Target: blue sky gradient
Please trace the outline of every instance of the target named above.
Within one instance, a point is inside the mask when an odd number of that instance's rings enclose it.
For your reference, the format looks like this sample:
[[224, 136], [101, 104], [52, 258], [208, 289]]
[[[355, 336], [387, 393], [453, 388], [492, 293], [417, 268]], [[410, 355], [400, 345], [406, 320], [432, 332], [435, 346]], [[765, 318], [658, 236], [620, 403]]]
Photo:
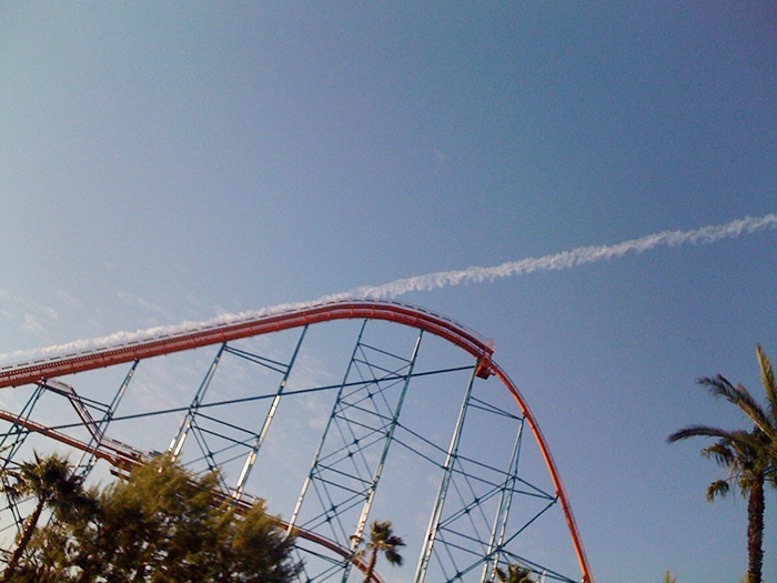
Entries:
[[[668, 230], [684, 231], [777, 212], [777, 8], [772, 2], [451, 3], [5, 3], [0, 14], [0, 353], [301, 301], [426, 273], [500, 264], [592, 245], [611, 245]], [[739, 428], [745, 421], [694, 386], [696, 377], [721, 372], [759, 392], [754, 346], [758, 342], [777, 361], [777, 230], [768, 229], [711, 244], [665, 247], [570, 269], [406, 294], [403, 299], [452, 317], [495, 341], [497, 360], [519, 386], [536, 413], [564, 478], [597, 581], [649, 582], [671, 569], [680, 582], [735, 582], [745, 570], [745, 501], [737, 497], [706, 504], [703, 489], [721, 473], [698, 455], [701, 442], [666, 446], [666, 436], [682, 425], [701, 422]], [[776, 497], [768, 493], [765, 580], [777, 578]]]

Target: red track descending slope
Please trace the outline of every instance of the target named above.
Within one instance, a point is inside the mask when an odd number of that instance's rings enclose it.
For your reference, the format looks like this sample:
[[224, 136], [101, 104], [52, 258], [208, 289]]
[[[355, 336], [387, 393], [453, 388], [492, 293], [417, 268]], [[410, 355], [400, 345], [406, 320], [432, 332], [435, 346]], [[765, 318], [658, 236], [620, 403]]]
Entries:
[[464, 327], [448, 319], [416, 307], [395, 302], [377, 301], [344, 301], [313, 305], [288, 311], [272, 313], [235, 322], [197, 327], [179, 332], [64, 356], [8, 366], [0, 369], [0, 388], [24, 385], [51, 378], [235, 340], [322, 322], [345, 319], [361, 319], [384, 320], [424, 330], [448, 341], [472, 355], [477, 361], [476, 374], [483, 379], [493, 374], [502, 382], [514, 398], [526, 419], [543, 457], [564, 513], [582, 574], [582, 583], [593, 583], [593, 579], [566, 493], [556, 466], [534, 416], [518, 389], [496, 363], [492, 362], [492, 346]]

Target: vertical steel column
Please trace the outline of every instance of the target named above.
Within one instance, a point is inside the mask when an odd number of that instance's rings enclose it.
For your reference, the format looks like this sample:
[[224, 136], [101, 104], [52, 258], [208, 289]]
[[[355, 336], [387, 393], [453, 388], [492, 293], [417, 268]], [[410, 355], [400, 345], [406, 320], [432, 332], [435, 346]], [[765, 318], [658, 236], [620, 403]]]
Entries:
[[502, 487], [499, 504], [489, 542], [484, 566], [481, 578], [482, 583], [486, 583], [492, 580], [490, 575], [493, 575], [498, 564], [499, 554], [504, 544], [511, 505], [517, 480], [523, 429], [523, 420], [521, 420], [512, 452], [510, 466], [510, 472]]
[[[420, 331], [411, 356], [410, 363], [390, 425], [386, 435], [382, 452], [374, 472], [371, 484], [353, 535], [351, 537], [351, 553], [355, 552], [362, 540], [363, 534], [372, 506], [378, 483], [381, 477], [399, 418], [415, 365], [419, 349], [423, 336], [423, 331]], [[352, 563], [348, 562], [344, 570], [342, 582], [346, 583]]]
[[105, 430], [112, 419], [113, 415], [124, 396], [135, 371], [137, 368], [140, 361], [136, 359], [133, 363], [122, 384], [109, 405], [108, 409], [100, 423], [100, 438], [103, 435]]
[[[11, 430], [5, 433], [0, 440], [0, 452], [10, 450], [8, 454], [2, 459], [2, 468], [5, 469], [9, 464], [22, 445], [29, 432], [25, 427], [17, 423], [13, 423]], [[29, 420], [35, 405], [44, 391], [45, 379], [37, 384], [33, 393], [27, 401], [17, 417], [19, 421], [25, 421]], [[6, 441], [10, 438], [15, 439], [10, 445], [6, 445]]]
[[453, 471], [453, 467], [457, 457], [462, 431], [474, 384], [476, 368], [473, 368], [459, 413], [443, 468], [444, 473], [441, 482], [434, 508], [432, 512], [414, 577], [414, 583], [423, 583], [425, 578], [442, 514], [445, 500]]
[[275, 394], [261, 428], [257, 435], [243, 466], [241, 473], [233, 490], [233, 497], [238, 500], [241, 497], [252, 468], [256, 460], [258, 452], [264, 441], [281, 399], [284, 390], [308, 328], [308, 325], [305, 325], [281, 380], [278, 389]]
[[227, 343], [225, 341], [220, 347], [211, 364], [202, 382], [199, 387], [183, 421], [176, 435], [171, 442], [168, 451], [174, 460], [179, 457], [189, 432], [194, 422], [194, 418], [199, 407], [205, 395], [219, 364], [222, 355]]
[[[360, 330], [328, 420], [291, 517], [287, 532], [291, 535], [296, 527], [323, 535], [351, 552], [355, 549], [368, 517], [386, 462], [413, 368], [417, 359], [422, 333], [418, 329], [408, 358], [365, 342], [366, 319]], [[311, 564], [305, 575], [305, 583], [347, 579], [352, 556], [331, 560], [321, 555], [322, 564]], [[311, 510], [303, 520], [301, 512], [310, 501]], [[310, 499], [310, 493], [315, 493], [315, 500]]]
[[[29, 434], [29, 430], [25, 427], [17, 423], [13, 423], [10, 430], [4, 434], [0, 440], [0, 452], [9, 451], [3, 456], [2, 463], [2, 470], [7, 469]], [[17, 417], [19, 421], [28, 421], [37, 402], [44, 391], [45, 380], [36, 385], [34, 392], [27, 401]], [[8, 506], [18, 530], [21, 532], [24, 519], [21, 515], [15, 502], [6, 495]], [[8, 472], [0, 472], [0, 481], [5, 492], [10, 491], [10, 485], [8, 481]], [[6, 442], [10, 437], [13, 441], [8, 446]]]
[[94, 454], [94, 449], [99, 447], [109, 424], [128, 387], [130, 382], [139, 363], [139, 360], [135, 360], [116, 393], [104, 413], [102, 418], [97, 424], [88, 444], [88, 450], [82, 454], [77, 466], [79, 476], [85, 478], [93, 468], [96, 463], [97, 459]]
[[350, 360], [343, 378], [342, 385], [339, 390], [336, 399], [335, 404], [326, 425], [312, 462], [311, 467], [304, 481], [294, 509], [288, 523], [287, 532], [287, 536], [292, 534], [294, 528], [298, 518], [304, 500], [321, 457], [325, 442], [337, 410], [337, 404], [339, 403], [343, 393], [345, 384], [352, 367], [368, 320], [364, 320], [360, 329]]

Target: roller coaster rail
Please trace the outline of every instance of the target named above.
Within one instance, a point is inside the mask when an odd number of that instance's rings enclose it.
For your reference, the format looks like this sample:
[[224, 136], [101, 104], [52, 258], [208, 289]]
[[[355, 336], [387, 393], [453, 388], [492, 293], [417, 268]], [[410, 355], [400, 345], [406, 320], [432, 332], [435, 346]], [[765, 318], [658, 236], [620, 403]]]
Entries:
[[[161, 330], [159, 334], [95, 348], [0, 367], [0, 389], [36, 384], [40, 390], [51, 390], [67, 397], [91, 436], [90, 442], [86, 443], [30, 418], [35, 396], [22, 413], [0, 412], [0, 419], [12, 425], [13, 431], [38, 433], [72, 447], [125, 471], [149, 459], [149, 454], [105, 436], [104, 430], [120, 398], [115, 398], [100, 424], [96, 421], [73, 388], [54, 378], [132, 362], [134, 368], [141, 360], [212, 345], [223, 347], [211, 365], [211, 373], [216, 370], [223, 350], [232, 342], [269, 333], [301, 328], [300, 346], [308, 326], [339, 320], [385, 321], [419, 330], [418, 343], [424, 333], [430, 333], [459, 348], [474, 358], [471, 382], [494, 376], [508, 391], [520, 410], [523, 421], [529, 428], [538, 448], [554, 489], [552, 495], [561, 507], [583, 583], [593, 583], [593, 578], [568, 498], [555, 463], [536, 419], [520, 391], [500, 366], [492, 360], [494, 345], [457, 322], [416, 306], [393, 301], [348, 300], [297, 306], [287, 310], [261, 312], [234, 319]], [[413, 377], [414, 355], [403, 367], [372, 381], [380, 391], [387, 381], [404, 383], [394, 413], [373, 418], [382, 426], [375, 439], [381, 439], [384, 459], [391, 444], [407, 387]], [[346, 581], [349, 565], [365, 570], [354, 553], [354, 545], [336, 541], [296, 522], [294, 517], [287, 523], [278, 523], [299, 537], [321, 546], [341, 557]], [[362, 515], [351, 542], [360, 539], [382, 471], [382, 461], [364, 481], [366, 485], [354, 500], [343, 501], [343, 506], [363, 504]], [[333, 411], [330, 423], [346, 423], [349, 432], [359, 425], [354, 419], [348, 420], [346, 412], [354, 407], [348, 396], [349, 378], [346, 372], [337, 401], [341, 413]], [[442, 537], [441, 515], [432, 518], [426, 538], [428, 549], [419, 562], [415, 581], [423, 581], [434, 541]], [[189, 432], [194, 430], [202, 398], [210, 382], [210, 376], [206, 376], [177, 437], [180, 449]], [[488, 547], [489, 557], [482, 562], [483, 582], [491, 577], [487, 573], [503, 544], [494, 530]], [[457, 452], [452, 443], [437, 504], [441, 513]], [[274, 413], [273, 404], [262, 431], [255, 434], [245, 469], [250, 469]], [[331, 470], [317, 456], [307, 481], [324, 480], [322, 472]], [[285, 372], [275, 395], [276, 403], [282, 395], [294, 360], [293, 356], [288, 365], [280, 366]], [[242, 494], [242, 484], [230, 495], [240, 507], [247, 507], [252, 498]], [[362, 343], [360, 335], [349, 368], [355, 364], [357, 351], [372, 347]], [[509, 499], [500, 512], [504, 530], [509, 510]], [[470, 403], [468, 393], [460, 413], [461, 422]], [[463, 580], [464, 572], [455, 572], [450, 580]], [[325, 509], [321, 525], [333, 519]], [[503, 498], [510, 495], [506, 486], [500, 491]], [[304, 501], [305, 485], [298, 504]], [[377, 573], [372, 581], [381, 582]], [[325, 432], [320, 450], [327, 439]], [[458, 440], [458, 428], [453, 442]]]

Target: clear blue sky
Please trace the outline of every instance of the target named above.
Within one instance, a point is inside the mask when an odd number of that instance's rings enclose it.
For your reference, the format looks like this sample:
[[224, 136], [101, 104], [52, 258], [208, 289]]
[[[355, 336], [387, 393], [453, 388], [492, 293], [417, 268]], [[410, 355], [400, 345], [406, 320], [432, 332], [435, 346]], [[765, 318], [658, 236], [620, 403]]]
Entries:
[[[296, 301], [424, 273], [507, 262], [594, 244], [609, 245], [667, 229], [687, 230], [777, 211], [777, 5], [755, 2], [473, 3], [2, 3], [0, 20], [0, 353]], [[405, 295], [402, 299], [453, 317], [496, 341], [495, 357], [521, 388], [540, 421], [567, 486], [597, 581], [658, 581], [668, 567], [682, 583], [736, 581], [745, 569], [745, 502], [737, 497], [706, 504], [703, 489], [721, 473], [697, 454], [702, 442], [667, 446], [665, 436], [682, 425], [701, 421], [736, 428], [744, 421], [693, 385], [697, 376], [721, 372], [759, 392], [754, 346], [758, 342], [777, 361], [777, 231], [771, 229], [711, 244], [664, 248], [571, 269]], [[777, 578], [776, 495], [768, 494], [766, 581]]]

